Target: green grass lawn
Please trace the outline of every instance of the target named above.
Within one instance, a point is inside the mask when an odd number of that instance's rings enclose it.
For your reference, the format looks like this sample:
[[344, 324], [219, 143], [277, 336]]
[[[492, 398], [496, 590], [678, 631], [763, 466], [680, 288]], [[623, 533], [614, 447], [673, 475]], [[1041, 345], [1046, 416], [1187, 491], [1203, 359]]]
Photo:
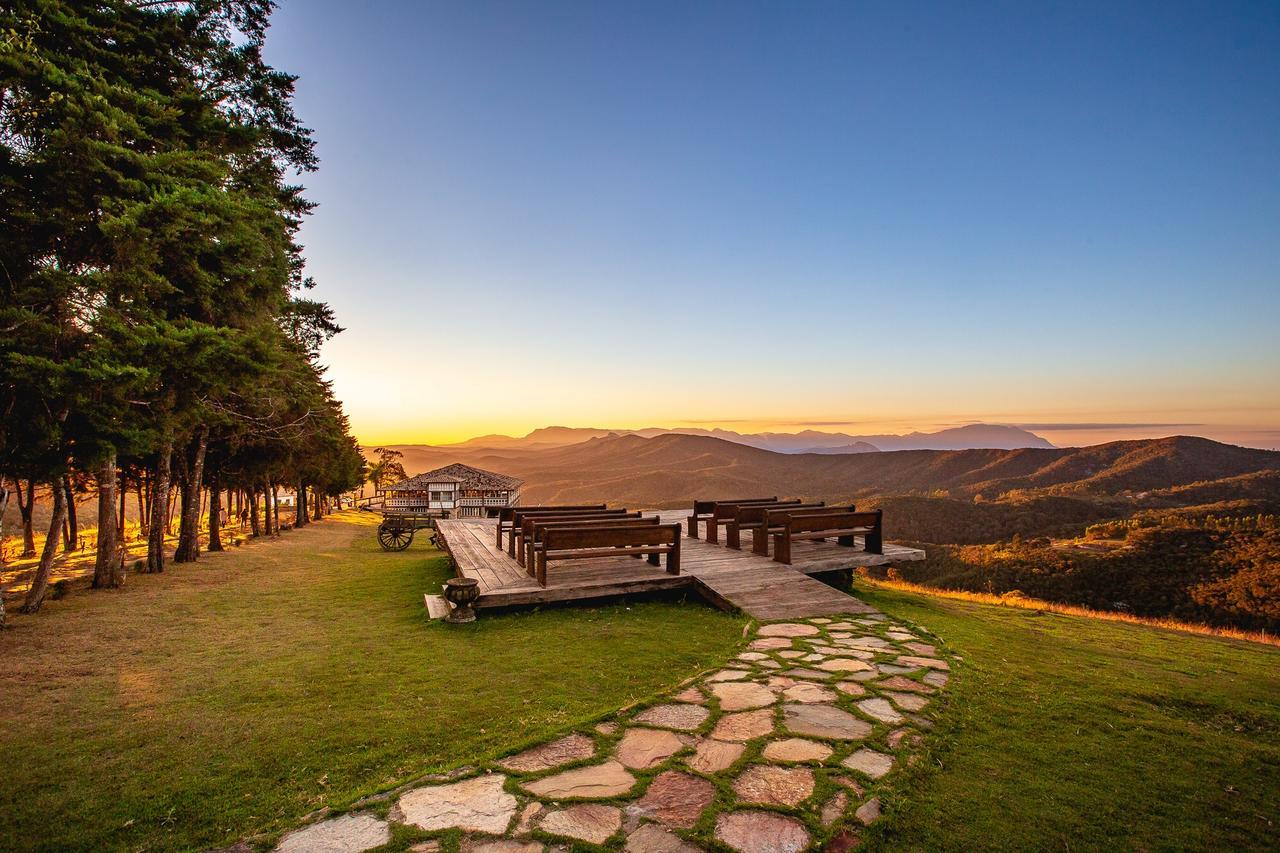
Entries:
[[[498, 755], [652, 695], [730, 655], [746, 622], [695, 603], [657, 602], [494, 615], [462, 628], [426, 622], [420, 595], [448, 575], [444, 559], [420, 543], [397, 555], [378, 550], [368, 516], [352, 515], [154, 576], [132, 576], [122, 592], [76, 592], [0, 634], [0, 849], [190, 849], [279, 833], [321, 805], [337, 808], [430, 772]], [[938, 724], [918, 762], [892, 780], [883, 821], [865, 835], [875, 849], [1274, 849], [1280, 826], [1280, 649], [1240, 642], [861, 587], [855, 592], [890, 614], [924, 625], [964, 659], [937, 707]]]
[[943, 850], [998, 849], [1275, 849], [1280, 842], [1280, 649], [1237, 641], [915, 595], [859, 585], [857, 594], [889, 613], [921, 624], [945, 638], [950, 649], [965, 658], [947, 694], [928, 754], [898, 780], [883, 823], [870, 835], [871, 848]]
[[429, 772], [488, 757], [639, 700], [725, 658], [738, 643], [744, 622], [701, 605], [657, 602], [510, 614], [459, 627], [427, 622], [421, 594], [450, 575], [444, 558], [418, 541], [402, 554], [384, 554], [376, 544], [368, 515], [351, 514], [360, 526], [337, 519], [153, 576], [131, 576], [122, 592], [77, 591], [35, 617], [15, 617], [0, 645], [0, 849], [189, 849], [229, 843], [245, 836], [289, 829], [306, 813], [326, 805], [337, 807]]

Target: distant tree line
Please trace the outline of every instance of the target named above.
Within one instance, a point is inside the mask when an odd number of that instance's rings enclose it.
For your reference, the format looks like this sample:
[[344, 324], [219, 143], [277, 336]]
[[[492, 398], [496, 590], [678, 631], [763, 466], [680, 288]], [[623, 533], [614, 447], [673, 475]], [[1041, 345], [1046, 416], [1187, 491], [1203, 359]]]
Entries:
[[329, 307], [311, 299], [297, 230], [311, 206], [291, 177], [316, 168], [313, 135], [297, 119], [292, 105], [294, 78], [269, 66], [261, 56], [272, 4], [267, 0], [201, 0], [194, 2], [15, 0], [0, 6], [0, 481], [0, 510], [12, 494], [25, 521], [24, 550], [35, 550], [29, 515], [39, 485], [53, 505], [49, 528], [24, 610], [39, 610], [60, 539], [70, 548], [76, 492], [97, 493], [98, 519], [93, 587], [113, 587], [123, 582], [122, 503], [126, 491], [136, 496], [149, 546], [144, 570], [157, 573], [165, 567], [164, 537], [173, 505], [178, 518], [175, 562], [196, 561], [204, 526], [211, 550], [220, 550], [221, 496], [232, 491], [251, 510], [258, 532], [273, 532], [279, 519], [265, 509], [283, 485], [297, 492], [296, 524], [324, 508], [323, 498], [355, 488], [365, 465], [317, 359], [321, 343], [340, 330]]

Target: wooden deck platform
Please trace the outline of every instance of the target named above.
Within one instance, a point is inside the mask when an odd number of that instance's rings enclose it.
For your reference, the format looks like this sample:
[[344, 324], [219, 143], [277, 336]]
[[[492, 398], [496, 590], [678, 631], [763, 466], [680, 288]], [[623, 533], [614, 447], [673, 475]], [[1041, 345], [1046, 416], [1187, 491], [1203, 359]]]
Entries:
[[[925, 559], [924, 551], [886, 543], [882, 556], [825, 542], [800, 542], [793, 545], [793, 564], [785, 565], [751, 552], [748, 536], [747, 549], [740, 551], [685, 536], [681, 546], [681, 575], [668, 575], [664, 569], [631, 557], [551, 563], [548, 572], [548, 586], [542, 588], [504, 551], [497, 549], [495, 519], [454, 519], [437, 521], [438, 537], [454, 559], [461, 575], [479, 580], [478, 609], [598, 599], [663, 590], [691, 589], [719, 607], [740, 609], [758, 619], [775, 619], [873, 611], [868, 605], [810, 575]], [[675, 510], [661, 512], [664, 522], [684, 522], [687, 512]]]

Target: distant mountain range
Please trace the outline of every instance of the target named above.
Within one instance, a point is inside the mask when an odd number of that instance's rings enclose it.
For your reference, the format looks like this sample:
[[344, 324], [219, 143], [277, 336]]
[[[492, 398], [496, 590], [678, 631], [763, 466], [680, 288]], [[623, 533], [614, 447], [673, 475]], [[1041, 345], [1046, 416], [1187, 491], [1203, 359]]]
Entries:
[[648, 438], [638, 434], [605, 433], [571, 445], [515, 440], [506, 447], [469, 443], [444, 447], [398, 445], [410, 475], [456, 461], [524, 478], [526, 503], [601, 501], [639, 506], [677, 506], [708, 495], [770, 494], [839, 500], [888, 495], [927, 495], [943, 493], [959, 499], [1049, 496], [1141, 496], [1152, 493], [1280, 469], [1280, 452], [1249, 449], [1191, 437], [1123, 441], [1080, 448], [913, 450], [852, 453], [781, 453], [709, 436], [664, 433]]
[[651, 427], [637, 430], [617, 430], [554, 426], [537, 429], [522, 437], [491, 434], [443, 447], [471, 450], [482, 449], [544, 449], [572, 445], [594, 438], [629, 435], [650, 438], [668, 434], [706, 436], [781, 453], [810, 453], [837, 454], [905, 450], [932, 450], [1054, 448], [1052, 444], [1034, 433], [1014, 426], [986, 424], [971, 424], [930, 433], [859, 435], [811, 430], [794, 433], [743, 433], [721, 429]]

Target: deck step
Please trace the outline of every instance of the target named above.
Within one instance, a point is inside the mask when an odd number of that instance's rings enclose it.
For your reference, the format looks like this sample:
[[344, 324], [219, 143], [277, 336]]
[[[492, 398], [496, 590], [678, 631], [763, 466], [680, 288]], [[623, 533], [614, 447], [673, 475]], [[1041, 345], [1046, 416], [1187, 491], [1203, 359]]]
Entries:
[[440, 595], [429, 594], [424, 594], [425, 605], [430, 619], [440, 619], [445, 617], [451, 612], [451, 607], [447, 601]]

